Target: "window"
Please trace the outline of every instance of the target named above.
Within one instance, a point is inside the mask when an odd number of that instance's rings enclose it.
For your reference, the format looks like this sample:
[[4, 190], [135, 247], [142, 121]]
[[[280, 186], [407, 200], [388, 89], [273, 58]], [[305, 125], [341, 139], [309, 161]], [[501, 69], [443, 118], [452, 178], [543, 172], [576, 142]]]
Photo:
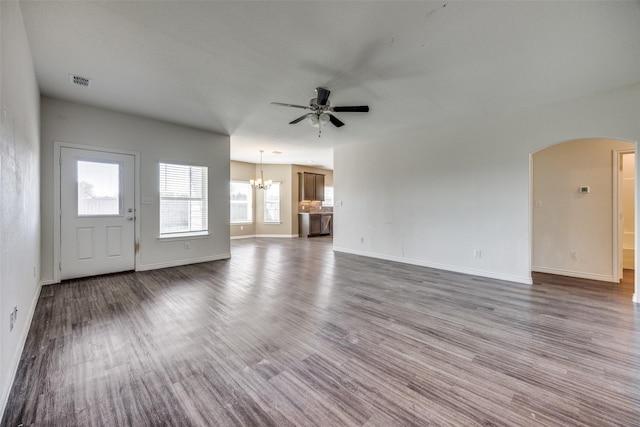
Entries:
[[274, 182], [268, 190], [264, 190], [264, 223], [280, 223], [280, 182]]
[[325, 186], [324, 191], [324, 201], [322, 202], [322, 206], [325, 207], [333, 207], [334, 205], [334, 194], [333, 190], [334, 190], [332, 186]]
[[230, 186], [230, 223], [252, 223], [252, 187], [248, 181], [231, 181]]
[[116, 216], [122, 214], [121, 204], [123, 183], [121, 173], [122, 164], [83, 160], [77, 160], [77, 181], [78, 185], [77, 202], [77, 214], [79, 217], [90, 216]]
[[202, 167], [176, 164], [160, 163], [159, 168], [160, 196], [160, 237], [169, 237], [182, 234], [205, 234], [208, 230], [208, 167]]

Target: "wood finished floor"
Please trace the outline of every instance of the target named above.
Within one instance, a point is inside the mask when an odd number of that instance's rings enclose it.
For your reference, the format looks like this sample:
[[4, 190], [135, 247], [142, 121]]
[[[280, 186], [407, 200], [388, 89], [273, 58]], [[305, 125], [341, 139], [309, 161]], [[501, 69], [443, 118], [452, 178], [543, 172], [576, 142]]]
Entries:
[[100, 426], [191, 425], [251, 425], [390, 426], [397, 425], [640, 426], [640, 309], [631, 302], [632, 284], [615, 285], [536, 274], [532, 286], [463, 275], [332, 252], [330, 239], [264, 239], [232, 241], [232, 259], [175, 268], [74, 280], [43, 288], [2, 425]]

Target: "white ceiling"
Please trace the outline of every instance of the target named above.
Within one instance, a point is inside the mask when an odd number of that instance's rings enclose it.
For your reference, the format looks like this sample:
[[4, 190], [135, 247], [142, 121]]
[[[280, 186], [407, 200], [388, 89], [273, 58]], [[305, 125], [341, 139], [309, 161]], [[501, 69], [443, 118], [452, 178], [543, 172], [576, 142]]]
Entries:
[[[640, 2], [452, 2], [230, 1], [138, 1], [134, 2], [20, 1], [34, 60], [37, 78], [43, 95], [174, 122], [231, 135], [231, 159], [258, 163], [260, 149], [265, 149], [264, 163], [293, 163], [332, 168], [332, 148], [338, 144], [369, 141], [380, 138], [390, 141], [399, 130], [414, 130], [436, 122], [545, 104], [640, 82]], [[324, 128], [321, 139], [309, 123], [287, 124], [306, 111], [269, 105], [271, 101], [306, 104], [318, 85], [330, 89], [332, 105], [370, 105], [370, 113], [338, 113], [347, 126]], [[90, 89], [69, 84], [69, 73], [93, 79]]]

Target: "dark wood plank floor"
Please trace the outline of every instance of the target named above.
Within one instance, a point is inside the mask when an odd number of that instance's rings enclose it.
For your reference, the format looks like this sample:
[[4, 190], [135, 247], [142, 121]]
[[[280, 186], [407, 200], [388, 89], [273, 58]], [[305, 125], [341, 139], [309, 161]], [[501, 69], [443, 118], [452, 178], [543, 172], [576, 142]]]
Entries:
[[640, 426], [640, 309], [631, 302], [632, 282], [615, 285], [536, 274], [533, 286], [450, 273], [332, 252], [330, 239], [259, 239], [232, 241], [232, 259], [169, 269], [74, 280], [43, 288], [2, 425], [142, 426], [147, 425], [316, 425], [327, 426], [456, 425]]

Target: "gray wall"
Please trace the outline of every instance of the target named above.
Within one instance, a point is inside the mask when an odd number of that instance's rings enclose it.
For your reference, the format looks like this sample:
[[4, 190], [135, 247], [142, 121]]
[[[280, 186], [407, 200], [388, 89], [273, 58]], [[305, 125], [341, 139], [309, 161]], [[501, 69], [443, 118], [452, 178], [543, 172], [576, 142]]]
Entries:
[[[140, 224], [140, 250], [137, 269], [144, 270], [230, 257], [229, 220], [229, 136], [222, 135], [154, 120], [43, 97], [41, 101], [42, 169], [42, 215], [45, 219], [42, 224], [42, 244], [41, 253], [43, 282], [54, 281], [54, 267], [58, 261], [54, 259], [54, 142], [69, 143], [133, 151], [140, 153], [140, 169], [137, 173], [140, 183], [140, 194], [136, 195], [136, 199], [151, 198], [154, 203], [141, 205], [137, 217]], [[205, 238], [189, 238], [190, 248], [186, 248], [183, 240], [159, 240], [159, 204], [158, 163], [162, 161], [179, 162], [209, 167], [209, 236]]]
[[[40, 195], [39, 94], [30, 50], [18, 1], [0, 1], [0, 161], [0, 377], [1, 397], [0, 406], [3, 412], [39, 293]], [[9, 320], [13, 306], [18, 308], [17, 317], [13, 329], [9, 331]]]
[[[368, 143], [337, 145], [334, 151], [335, 206], [334, 211], [334, 250], [347, 252], [526, 283], [530, 282], [532, 240], [531, 235], [530, 155], [545, 147], [569, 140], [596, 137], [636, 141], [640, 140], [640, 84], [551, 105], [541, 106], [490, 116], [480, 116], [426, 127], [420, 131], [398, 134], [391, 140], [372, 141]], [[482, 252], [479, 258], [473, 255], [478, 249]]]

